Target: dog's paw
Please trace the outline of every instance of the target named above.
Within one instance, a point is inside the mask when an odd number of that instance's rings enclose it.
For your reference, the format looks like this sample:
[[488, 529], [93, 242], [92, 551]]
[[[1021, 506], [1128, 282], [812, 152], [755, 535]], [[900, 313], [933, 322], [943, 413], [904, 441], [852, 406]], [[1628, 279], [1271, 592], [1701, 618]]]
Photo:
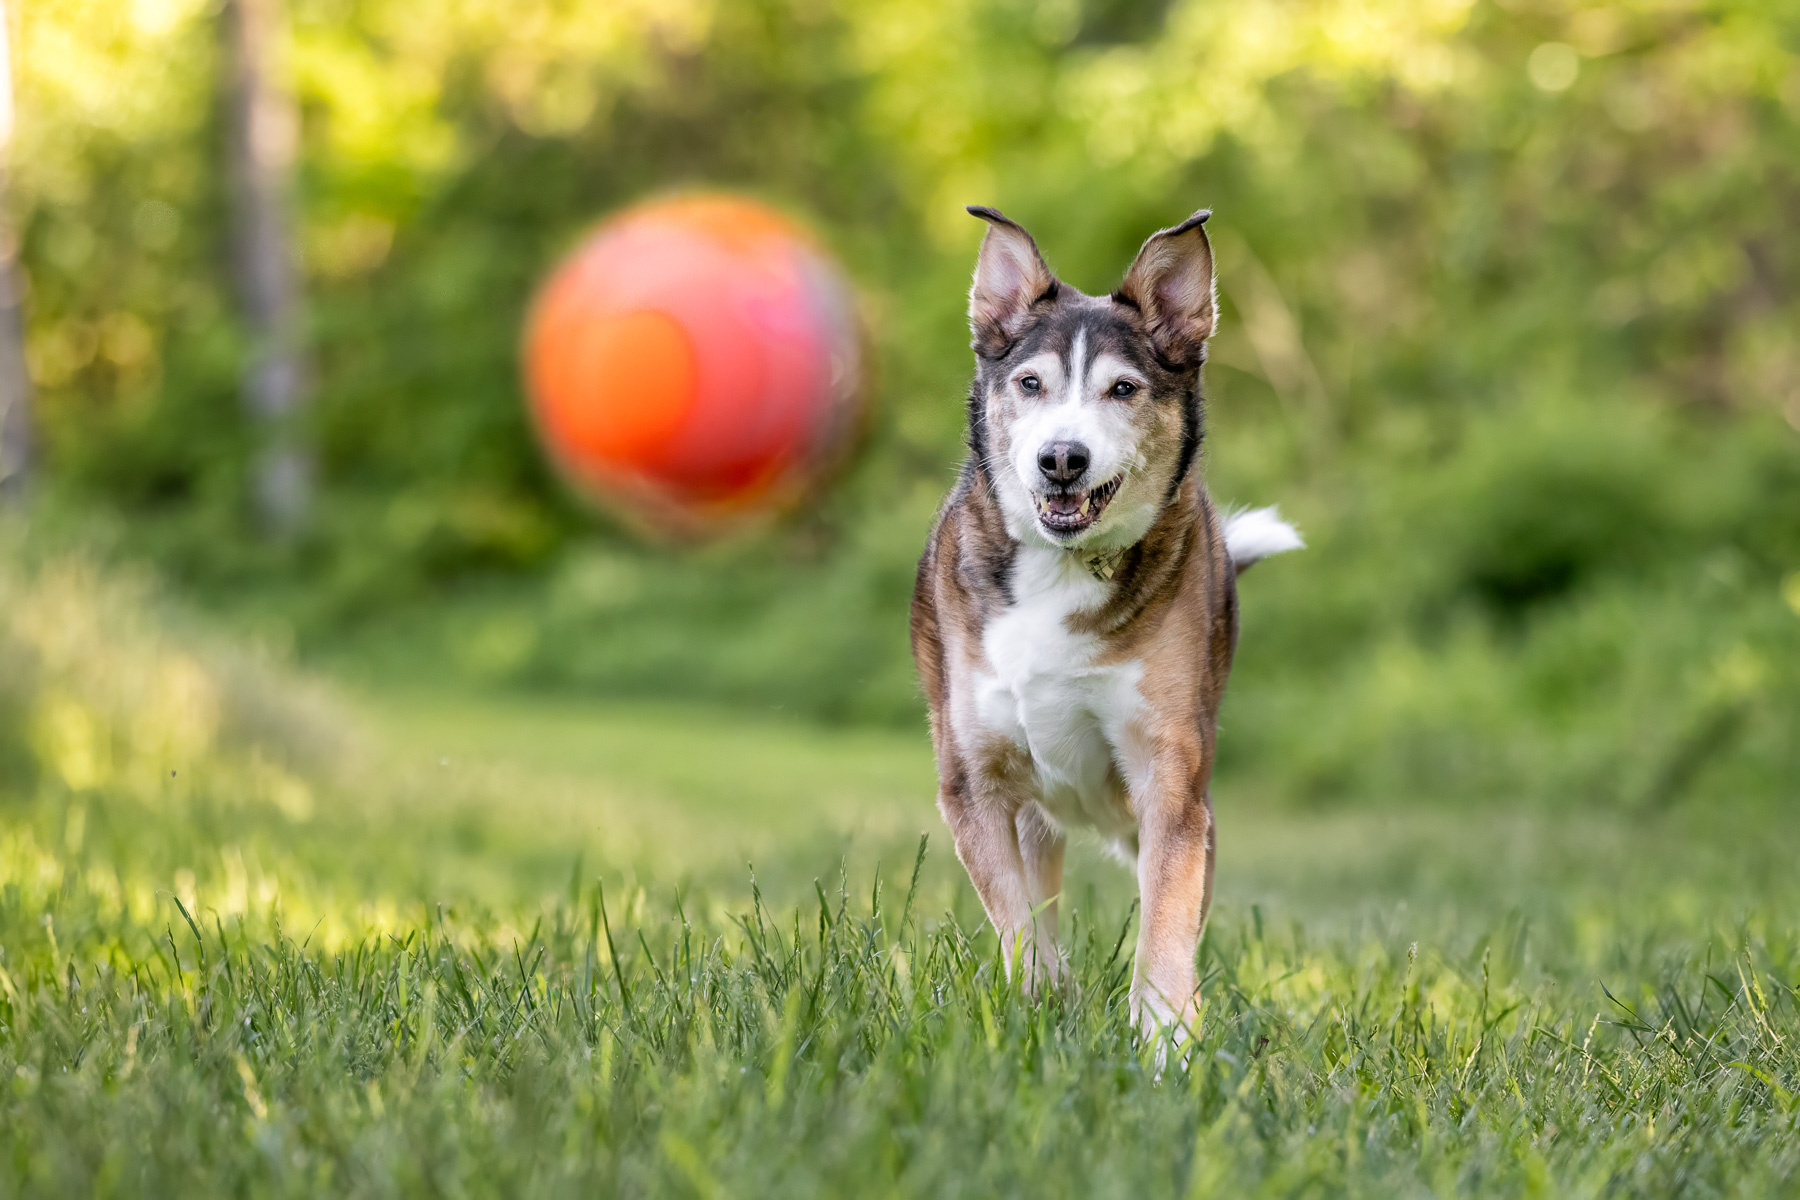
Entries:
[[1027, 995], [1035, 998], [1054, 993], [1066, 993], [1073, 980], [1073, 973], [1069, 971], [1059, 949], [1052, 949], [1042, 954], [1031, 948], [1027, 948], [1020, 975], [1022, 987]]
[[1131, 1000], [1133, 1022], [1138, 1031], [1141, 1045], [1152, 1050], [1155, 1079], [1160, 1080], [1172, 1061], [1177, 1068], [1185, 1069], [1192, 1050], [1192, 1043], [1197, 1042], [1200, 1031], [1199, 996], [1195, 994], [1179, 1011], [1158, 992], [1146, 987], [1134, 990]]

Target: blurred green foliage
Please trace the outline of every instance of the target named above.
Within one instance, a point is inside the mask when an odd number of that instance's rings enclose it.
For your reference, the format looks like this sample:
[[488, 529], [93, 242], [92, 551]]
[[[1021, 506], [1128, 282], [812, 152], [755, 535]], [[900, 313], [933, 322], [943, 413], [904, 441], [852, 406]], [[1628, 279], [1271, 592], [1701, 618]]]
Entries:
[[[295, 545], [262, 541], [243, 502], [249, 448], [234, 392], [243, 354], [227, 286], [212, 13], [201, 0], [27, 5], [20, 20], [15, 188], [52, 503], [117, 517], [120, 545], [222, 606], [295, 631], [305, 650], [371, 671], [773, 706], [835, 721], [917, 722], [903, 616], [914, 557], [958, 455], [968, 356], [960, 309], [978, 229], [960, 205], [993, 202], [1034, 229], [1056, 269], [1088, 290], [1110, 286], [1142, 236], [1203, 204], [1213, 207], [1225, 317], [1210, 369], [1209, 480], [1224, 501], [1284, 504], [1312, 545], [1246, 577], [1244, 637], [1221, 745], [1226, 786], [1311, 803], [1388, 797], [1592, 799], [1652, 807], [1723, 792], [1789, 798], [1800, 772], [1800, 351], [1800, 14], [1759, 0], [1304, 0], [864, 0], [703, 0], [586, 5], [548, 0], [292, 0], [284, 69], [303, 106], [300, 210], [316, 397], [310, 420], [323, 486], [314, 530]], [[866, 454], [839, 489], [774, 530], [697, 551], [645, 547], [572, 505], [537, 458], [517, 399], [516, 334], [533, 283], [597, 216], [650, 190], [693, 185], [745, 188], [818, 229], [860, 282], [880, 363], [878, 417]]]

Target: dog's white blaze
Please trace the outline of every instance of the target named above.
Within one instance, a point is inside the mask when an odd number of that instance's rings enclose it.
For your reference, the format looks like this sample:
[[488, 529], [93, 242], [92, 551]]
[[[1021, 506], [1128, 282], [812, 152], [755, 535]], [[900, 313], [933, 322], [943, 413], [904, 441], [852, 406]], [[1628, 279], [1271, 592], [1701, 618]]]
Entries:
[[1078, 402], [1086, 396], [1088, 365], [1086, 353], [1087, 336], [1085, 327], [1077, 326], [1069, 358], [1070, 367], [1067, 398]]
[[1136, 831], [1130, 802], [1113, 770], [1116, 761], [1128, 780], [1147, 771], [1147, 741], [1141, 729], [1140, 662], [1096, 665], [1101, 642], [1095, 635], [1071, 632], [1066, 619], [1075, 612], [1098, 608], [1109, 591], [1065, 551], [1022, 546], [1014, 563], [1012, 582], [1016, 602], [986, 624], [982, 644], [990, 671], [974, 678], [977, 718], [986, 732], [1008, 738], [1027, 752], [1035, 771], [1039, 802], [1059, 824], [1093, 827], [1105, 837], [1124, 841]]

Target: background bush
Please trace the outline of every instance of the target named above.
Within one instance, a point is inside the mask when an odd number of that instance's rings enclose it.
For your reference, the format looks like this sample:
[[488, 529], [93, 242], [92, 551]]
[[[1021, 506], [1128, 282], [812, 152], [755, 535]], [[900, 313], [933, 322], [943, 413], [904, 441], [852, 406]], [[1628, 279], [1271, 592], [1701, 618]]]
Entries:
[[[1312, 545], [1246, 578], [1245, 632], [1223, 740], [1225, 786], [1296, 801], [1517, 797], [1657, 806], [1725, 794], [1787, 799], [1800, 766], [1800, 296], [1800, 56], [1800, 17], [1754, 0], [1589, 5], [1566, 0], [1249, 0], [713, 1], [595, 6], [540, 0], [293, 0], [285, 70], [303, 105], [300, 211], [316, 396], [308, 421], [323, 486], [310, 535], [280, 546], [258, 537], [244, 498], [250, 445], [235, 393], [244, 350], [227, 288], [213, 14], [201, 0], [72, 1], [22, 13], [14, 184], [49, 485], [43, 511], [67, 512], [232, 618], [296, 637], [303, 653], [365, 672], [785, 708], [827, 721], [918, 722], [903, 621], [914, 556], [958, 455], [968, 351], [960, 313], [978, 228], [960, 205], [993, 202], [1032, 227], [1058, 271], [1089, 290], [1111, 286], [1143, 235], [1203, 204], [1214, 208], [1225, 313], [1210, 372], [1209, 480], [1225, 501], [1284, 504]], [[877, 420], [865, 454], [838, 490], [774, 530], [694, 552], [649, 548], [573, 506], [539, 462], [519, 407], [515, 337], [533, 283], [597, 216], [650, 190], [695, 185], [744, 188], [797, 214], [840, 254], [861, 286], [879, 359]]]

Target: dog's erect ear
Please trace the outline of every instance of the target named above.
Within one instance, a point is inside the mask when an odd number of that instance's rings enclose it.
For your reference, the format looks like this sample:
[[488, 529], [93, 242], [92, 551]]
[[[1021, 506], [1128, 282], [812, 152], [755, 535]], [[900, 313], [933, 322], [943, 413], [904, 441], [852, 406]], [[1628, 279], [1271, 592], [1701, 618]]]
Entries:
[[1042, 299], [1054, 299], [1059, 286], [1030, 235], [1020, 226], [990, 207], [969, 205], [967, 212], [990, 223], [979, 251], [969, 303], [972, 344], [977, 354], [990, 358], [1002, 356], [1020, 332], [1031, 305]]
[[1200, 210], [1178, 225], [1153, 234], [1142, 247], [1114, 298], [1137, 307], [1143, 314], [1158, 353], [1175, 364], [1190, 365], [1200, 360], [1203, 345], [1214, 329], [1217, 311], [1213, 254], [1203, 226], [1211, 210]]

